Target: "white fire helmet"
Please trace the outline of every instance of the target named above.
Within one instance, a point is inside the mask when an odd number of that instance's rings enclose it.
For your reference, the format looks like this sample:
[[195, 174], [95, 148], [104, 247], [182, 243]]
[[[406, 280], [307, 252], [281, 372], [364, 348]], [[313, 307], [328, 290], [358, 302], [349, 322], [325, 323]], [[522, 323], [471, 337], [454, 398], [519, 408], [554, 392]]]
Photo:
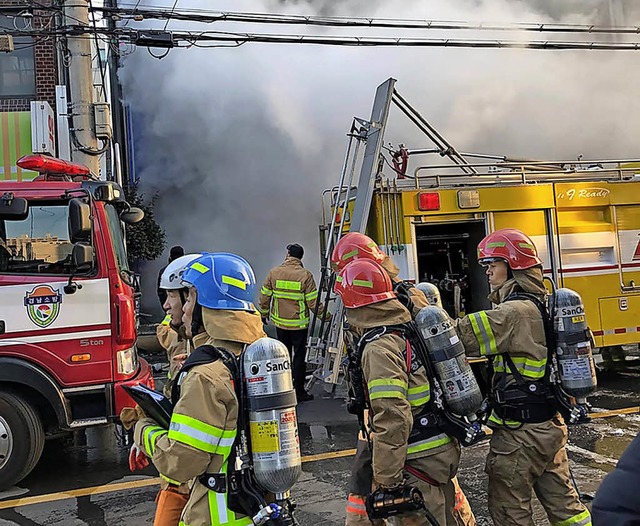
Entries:
[[193, 261], [201, 257], [204, 254], [198, 253], [184, 255], [178, 258], [169, 263], [161, 275], [160, 284], [159, 288], [166, 290], [177, 290], [185, 288], [184, 284], [182, 282], [182, 275], [187, 266]]

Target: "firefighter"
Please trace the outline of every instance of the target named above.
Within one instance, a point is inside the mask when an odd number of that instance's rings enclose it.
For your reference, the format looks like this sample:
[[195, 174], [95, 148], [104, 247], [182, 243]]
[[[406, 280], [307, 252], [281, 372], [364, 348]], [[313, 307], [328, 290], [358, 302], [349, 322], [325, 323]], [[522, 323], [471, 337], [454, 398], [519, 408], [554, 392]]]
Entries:
[[169, 256], [168, 260], [168, 264], [161, 268], [158, 274], [157, 283], [157, 293], [160, 303], [164, 309], [164, 304], [166, 300], [167, 295], [165, 289], [161, 285], [161, 279], [163, 274], [165, 270], [171, 262], [185, 255], [184, 248], [181, 246], [177, 245], [172, 247], [171, 247]]
[[[489, 297], [495, 308], [466, 316], [457, 322], [457, 331], [469, 356], [485, 356], [492, 362], [493, 374], [490, 397], [492, 409], [489, 424], [493, 429], [485, 470], [489, 477], [488, 507], [496, 526], [533, 525], [531, 502], [533, 489], [542, 504], [552, 525], [569, 526], [591, 526], [591, 517], [571, 483], [566, 448], [567, 428], [553, 401], [548, 395], [546, 379], [548, 351], [542, 314], [536, 301], [545, 301], [542, 264], [532, 240], [516, 229], [502, 229], [486, 236], [478, 245], [478, 261], [487, 267], [486, 272], [492, 291]], [[513, 293], [525, 293], [533, 296], [513, 297]]]
[[[377, 337], [372, 336], [372, 329], [385, 330], [389, 326], [397, 326], [411, 321], [411, 314], [397, 299], [389, 276], [381, 266], [371, 260], [361, 259], [348, 263], [337, 278], [335, 288], [346, 309], [346, 317], [351, 330], [359, 337], [358, 352], [364, 382], [368, 391], [369, 422], [372, 459], [373, 493], [367, 498], [374, 499], [384, 494], [398, 495], [405, 485], [415, 486], [423, 493], [427, 507], [442, 526], [457, 524], [453, 515], [455, 488], [452, 479], [457, 471], [460, 454], [458, 443], [437, 427], [430, 403], [430, 385], [425, 368], [419, 364], [414, 368], [404, 336], [392, 329]], [[428, 525], [424, 512], [414, 511], [398, 516], [397, 521], [403, 525]], [[350, 501], [350, 507], [358, 508], [362, 505]], [[418, 418], [418, 424], [414, 425], [414, 418]]]
[[255, 279], [253, 271], [245, 260], [233, 254], [206, 254], [189, 264], [183, 275], [183, 283], [190, 288], [183, 311], [183, 322], [196, 349], [185, 363], [173, 387], [175, 403], [169, 430], [163, 429], [153, 419], [145, 418], [135, 423], [134, 438], [136, 443], [151, 459], [163, 478], [175, 484], [191, 483], [191, 493], [180, 520], [180, 526], [196, 526], [229, 524], [235, 526], [252, 525], [251, 518], [234, 513], [227, 507], [226, 491], [216, 492], [204, 485], [213, 473], [226, 476], [227, 463], [236, 435], [236, 422], [239, 406], [235, 392], [231, 373], [222, 360], [197, 360], [206, 353], [203, 344], [220, 346], [237, 355], [249, 344], [264, 336], [261, 320], [252, 302], [255, 294]]
[[182, 321], [182, 310], [188, 294], [188, 289], [182, 283], [182, 275], [188, 264], [202, 256], [202, 254], [189, 254], [180, 257], [171, 262], [165, 269], [161, 276], [160, 283], [160, 288], [165, 291], [167, 297], [163, 305], [166, 315], [163, 321], [156, 329], [156, 335], [160, 344], [166, 351], [169, 364], [169, 369], [163, 392], [167, 398], [170, 398], [173, 381], [180, 367], [190, 348], [190, 342], [186, 335], [185, 327]]
[[[403, 283], [398, 277], [399, 269], [390, 257], [380, 250], [375, 241], [365, 234], [354, 232], [349, 232], [339, 239], [332, 253], [331, 267], [334, 272], [340, 273], [349, 262], [358, 259], [367, 259], [380, 264], [386, 272], [398, 293], [399, 285]], [[371, 489], [372, 481], [371, 452], [364, 430], [359, 433], [356, 453], [352, 467], [346, 513], [346, 526], [366, 525], [371, 524], [364, 508], [366, 496]], [[457, 481], [457, 477], [452, 477], [455, 490], [455, 500], [453, 513], [457, 526], [475, 526], [476, 521], [468, 501]], [[402, 288], [402, 292], [405, 296], [403, 305], [411, 307], [411, 315], [414, 319], [420, 309], [429, 305], [428, 301], [423, 292], [416, 287], [408, 286]]]
[[270, 319], [276, 327], [277, 338], [288, 348], [292, 356], [292, 369], [294, 385], [298, 402], [313, 400], [313, 395], [305, 391], [306, 367], [306, 346], [310, 314], [315, 310], [318, 293], [312, 273], [303, 267], [302, 260], [304, 253], [303, 247], [295, 243], [287, 246], [286, 258], [282, 264], [270, 270], [261, 288], [259, 303], [260, 313], [265, 323]]
[[[182, 311], [188, 292], [182, 283], [181, 278], [184, 271], [188, 264], [201, 256], [201, 254], [189, 254], [176, 259], [169, 264], [161, 275], [159, 285], [166, 293], [166, 299], [163, 306], [167, 314], [157, 329], [158, 340], [166, 351], [169, 362], [169, 370], [166, 383], [163, 388], [163, 393], [170, 399], [173, 381], [182, 363], [181, 358], [187, 354], [190, 343], [182, 319]], [[188, 484], [175, 485], [162, 478], [160, 491], [156, 499], [157, 507], [153, 526], [176, 526], [179, 522], [181, 514], [188, 500], [189, 492]], [[144, 466], [145, 461], [139, 458], [140, 466]]]

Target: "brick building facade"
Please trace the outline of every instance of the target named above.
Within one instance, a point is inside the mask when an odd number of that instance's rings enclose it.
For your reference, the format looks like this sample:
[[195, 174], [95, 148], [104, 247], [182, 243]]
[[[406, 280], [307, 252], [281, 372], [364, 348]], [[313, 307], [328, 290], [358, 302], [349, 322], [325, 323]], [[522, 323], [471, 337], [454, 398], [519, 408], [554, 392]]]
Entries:
[[[55, 37], [44, 40], [33, 39], [34, 46], [30, 48], [33, 53], [33, 59], [35, 88], [30, 95], [9, 94], [0, 94], [0, 112], [6, 112], [29, 111], [31, 100], [47, 101], [55, 109], [55, 87], [58, 77]], [[12, 14], [16, 15], [33, 4], [27, 0], [0, 0], [0, 17], [4, 14]], [[39, 28], [49, 23], [52, 12], [48, 10], [29, 9], [33, 14], [32, 24], [33, 28]], [[39, 0], [36, 4], [45, 5], [51, 5], [53, 0]], [[15, 47], [24, 47], [29, 44], [19, 43]]]

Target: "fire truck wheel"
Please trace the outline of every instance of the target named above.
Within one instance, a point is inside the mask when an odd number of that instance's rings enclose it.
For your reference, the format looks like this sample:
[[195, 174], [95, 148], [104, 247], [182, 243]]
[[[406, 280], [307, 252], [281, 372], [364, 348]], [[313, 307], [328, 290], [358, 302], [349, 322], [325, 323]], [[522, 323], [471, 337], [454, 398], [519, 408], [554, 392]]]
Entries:
[[37, 412], [30, 404], [16, 394], [0, 391], [0, 490], [10, 487], [27, 476], [35, 466], [40, 458], [44, 445], [44, 431]]

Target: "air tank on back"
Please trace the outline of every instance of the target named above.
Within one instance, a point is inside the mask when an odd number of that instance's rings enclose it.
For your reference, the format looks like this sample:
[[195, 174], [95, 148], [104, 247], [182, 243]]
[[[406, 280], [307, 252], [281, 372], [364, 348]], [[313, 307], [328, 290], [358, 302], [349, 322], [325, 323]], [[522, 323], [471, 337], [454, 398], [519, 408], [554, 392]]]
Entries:
[[483, 397], [475, 377], [466, 357], [463, 345], [459, 338], [447, 313], [440, 307], [432, 305], [420, 310], [415, 321], [426, 343], [433, 369], [441, 384], [447, 405], [453, 413], [463, 416], [472, 416], [481, 408]]
[[556, 355], [561, 383], [565, 391], [576, 398], [581, 405], [586, 402], [585, 398], [594, 392], [597, 386], [597, 381], [591, 346], [591, 339], [587, 324], [583, 303], [579, 294], [571, 289], [561, 288], [553, 293], [554, 311], [554, 326], [557, 340]]
[[285, 346], [277, 340], [265, 337], [259, 339], [247, 347], [244, 353], [243, 364], [249, 413], [250, 438], [255, 476], [260, 485], [266, 490], [276, 494], [276, 498], [281, 498], [294, 484], [302, 473], [300, 448], [297, 428], [296, 399], [291, 372], [289, 352]]
[[435, 284], [428, 282], [421, 282], [416, 285], [416, 288], [423, 292], [427, 300], [430, 305], [434, 305], [442, 308], [441, 297], [440, 292], [438, 288]]

